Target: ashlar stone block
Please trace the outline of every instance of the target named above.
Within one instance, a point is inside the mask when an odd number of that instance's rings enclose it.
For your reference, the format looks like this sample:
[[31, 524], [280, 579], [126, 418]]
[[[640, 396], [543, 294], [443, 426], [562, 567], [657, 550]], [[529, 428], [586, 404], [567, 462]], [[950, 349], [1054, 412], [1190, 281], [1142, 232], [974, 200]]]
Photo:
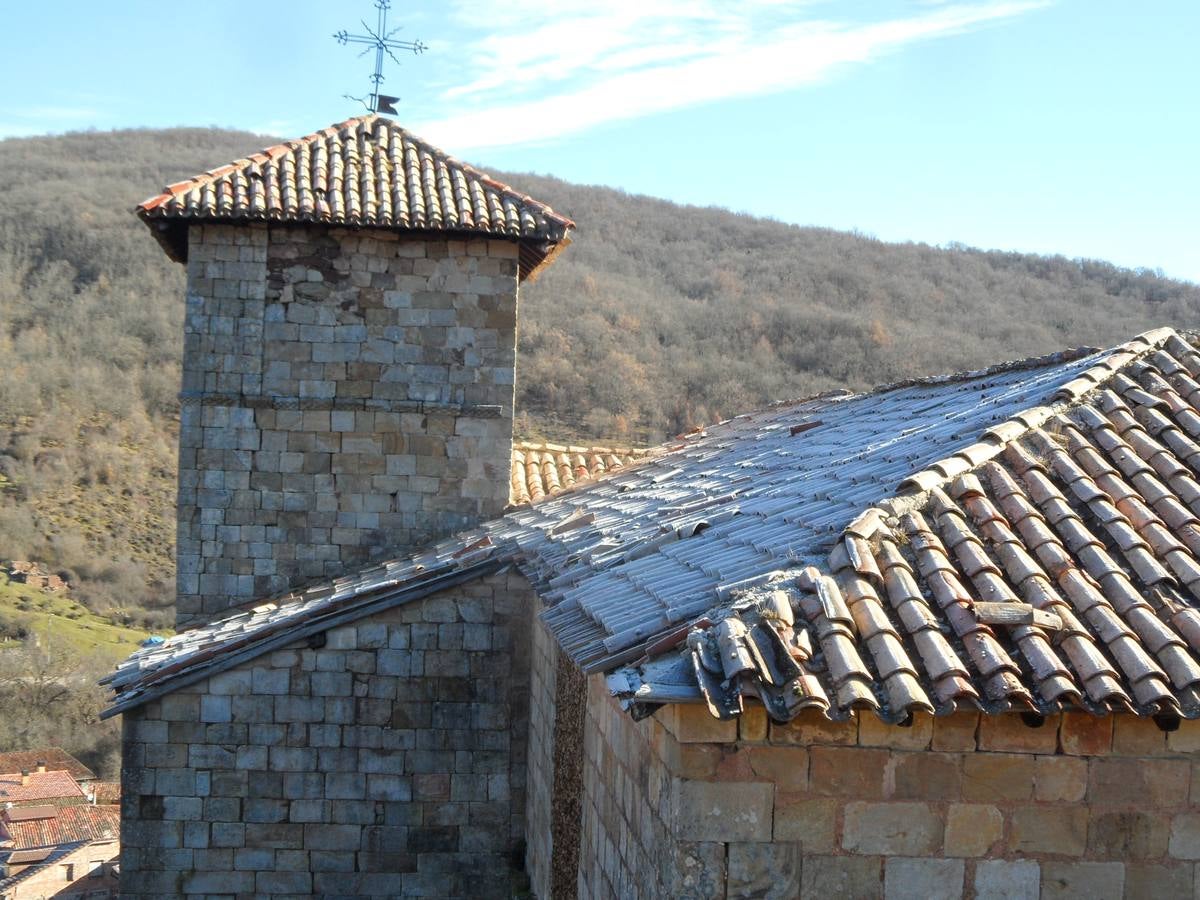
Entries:
[[976, 900], [1039, 900], [1041, 893], [1041, 870], [1038, 862], [1031, 860], [985, 860], [976, 864], [974, 885]]
[[1004, 819], [1001, 811], [994, 806], [986, 804], [950, 804], [947, 813], [945, 836], [945, 852], [948, 857], [985, 857], [1003, 834]]
[[801, 852], [799, 846], [793, 843], [771, 843], [752, 842], [748, 843], [730, 843], [728, 849], [726, 898], [793, 898], [799, 894], [801, 878]]
[[773, 784], [754, 782], [706, 782], [675, 779], [674, 784], [672, 810], [676, 837], [686, 841], [771, 841], [772, 815], [775, 788]]
[[1041, 863], [1042, 877], [1042, 900], [1067, 900], [1071, 898], [1087, 897], [1091, 900], [1120, 900], [1124, 894], [1125, 866], [1120, 862], [1068, 862], [1049, 861]]
[[956, 900], [963, 894], [964, 862], [958, 859], [936, 859], [893, 857], [885, 861], [885, 900]]
[[941, 848], [944, 826], [941, 818], [928, 804], [899, 802], [891, 803], [852, 802], [846, 805], [842, 845], [845, 850], [861, 854], [896, 855], [916, 856], [932, 854]]

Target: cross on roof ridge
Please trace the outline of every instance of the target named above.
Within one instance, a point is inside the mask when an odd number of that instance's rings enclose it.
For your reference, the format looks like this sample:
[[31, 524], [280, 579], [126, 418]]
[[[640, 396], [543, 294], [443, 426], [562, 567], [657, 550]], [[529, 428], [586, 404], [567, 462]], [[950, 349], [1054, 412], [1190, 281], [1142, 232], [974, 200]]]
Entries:
[[363, 103], [368, 112], [396, 114], [394, 104], [400, 98], [379, 93], [380, 86], [385, 79], [382, 71], [385, 53], [399, 65], [399, 61], [392, 50], [408, 50], [418, 55], [428, 48], [422, 41], [398, 41], [392, 37], [401, 28], [387, 29], [387, 13], [390, 8], [390, 0], [374, 0], [377, 11], [377, 23], [374, 29], [364, 20], [360, 20], [366, 34], [350, 34], [345, 28], [333, 34], [340, 44], [354, 43], [367, 45], [359, 57], [371, 50], [375, 49], [375, 67], [370, 79], [374, 88], [368, 100], [350, 95], [345, 96]]

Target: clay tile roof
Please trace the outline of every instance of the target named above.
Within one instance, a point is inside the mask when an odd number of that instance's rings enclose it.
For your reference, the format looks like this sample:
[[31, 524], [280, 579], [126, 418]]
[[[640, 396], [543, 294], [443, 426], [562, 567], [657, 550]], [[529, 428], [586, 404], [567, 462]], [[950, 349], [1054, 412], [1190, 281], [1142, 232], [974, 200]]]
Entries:
[[40, 805], [38, 806], [12, 807], [0, 812], [0, 822], [7, 823], [27, 821], [49, 818], [54, 818], [57, 814], [57, 808], [52, 805]]
[[638, 463], [592, 479], [408, 558], [228, 617], [133, 655], [111, 678], [118, 700], [108, 715], [299, 637], [512, 564], [519, 566], [547, 606], [542, 618], [568, 655], [586, 672], [607, 672], [609, 688], [635, 715], [667, 702], [702, 702], [719, 718], [737, 716], [748, 702], [763, 702], [776, 720], [813, 707], [839, 719], [867, 709], [892, 722], [921, 710], [942, 714], [961, 708], [1048, 714], [1064, 709], [1200, 718], [1200, 354], [1191, 337], [1160, 328], [1107, 351], [1080, 349], [957, 375], [907, 381], [860, 395], [828, 394], [740, 416], [679, 439]]
[[0, 774], [0, 803], [33, 803], [53, 800], [82, 798], [84, 794], [79, 785], [67, 771], [48, 771], [42, 774], [35, 771], [29, 774], [26, 783], [22, 783], [23, 777], [20, 772], [14, 773]]
[[95, 781], [84, 786], [86, 794], [93, 798], [93, 802], [98, 805], [115, 805], [121, 802], [121, 785], [119, 781]]
[[[982, 431], [981, 439], [926, 464], [902, 480], [900, 494], [880, 500], [837, 536], [826, 555], [798, 573], [787, 567], [746, 591], [728, 619], [688, 631], [684, 655], [623, 668], [610, 679], [629, 704], [652, 702], [657, 690], [679, 693], [680, 670], [694, 667], [702, 676], [693, 680], [713, 714], [726, 718], [741, 712], [745, 696], [761, 696], [776, 719], [816, 704], [834, 716], [867, 707], [894, 721], [920, 710], [943, 713], [960, 707], [1045, 714], [1067, 708], [1195, 718], [1200, 715], [1200, 482], [1200, 354], [1190, 340], [1161, 329], [1095, 358], [1079, 369], [1028, 407]], [[789, 652], [762, 653], [732, 677], [720, 665], [735, 647], [769, 647]], [[787, 677], [811, 679], [817, 671], [820, 691], [781, 691]], [[730, 618], [744, 636], [730, 643]], [[792, 621], [774, 615], [781, 598]], [[770, 671], [777, 659], [784, 672]]]
[[538, 442], [515, 442], [512, 449], [510, 481], [510, 507], [536, 502], [597, 476], [620, 469], [637, 460], [645, 458], [651, 451], [642, 449], [595, 446], [589, 447]]
[[567, 233], [575, 224], [540, 202], [441, 151], [386, 118], [374, 114], [347, 120], [306, 136], [266, 148], [260, 152], [169, 186], [136, 208], [172, 259], [187, 261], [186, 223], [201, 221], [316, 223], [406, 231], [506, 237], [521, 242], [521, 278], [532, 276], [568, 240]]
[[44, 762], [47, 771], [65, 771], [78, 781], [94, 780], [96, 776], [87, 766], [61, 748], [53, 747], [38, 750], [5, 752], [0, 754], [0, 772], [17, 772], [26, 771], [35, 772], [39, 763]]
[[93, 806], [84, 804], [50, 809], [50, 815], [41, 815], [35, 818], [21, 815], [23, 809], [19, 808], [0, 813], [0, 823], [11, 839], [11, 848], [15, 850], [27, 850], [83, 841], [118, 839], [120, 827], [120, 809], [115, 806]]

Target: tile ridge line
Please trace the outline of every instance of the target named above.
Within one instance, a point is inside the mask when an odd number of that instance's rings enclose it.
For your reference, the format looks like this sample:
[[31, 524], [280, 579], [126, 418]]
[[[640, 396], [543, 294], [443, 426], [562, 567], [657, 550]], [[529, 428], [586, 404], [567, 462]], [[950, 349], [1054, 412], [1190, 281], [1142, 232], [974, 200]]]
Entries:
[[198, 186], [214, 183], [229, 174], [282, 156], [287, 152], [307, 144], [315, 143], [318, 139], [331, 137], [353, 126], [366, 123], [377, 116], [373, 114], [354, 117], [317, 130], [301, 137], [283, 140], [226, 163], [180, 181], [167, 184], [162, 191], [137, 204], [135, 211], [144, 216], [178, 196]]
[[511, 201], [531, 208], [559, 226], [564, 233], [558, 237], [546, 236], [552, 243], [567, 240], [566, 233], [577, 227], [573, 220], [555, 211], [550, 205], [531, 196], [458, 158], [409, 130], [395, 120], [375, 114], [354, 117], [325, 127], [301, 137], [286, 139], [209, 170], [167, 185], [163, 189], [135, 206], [135, 211], [141, 218], [194, 218], [185, 216], [164, 216], [160, 208], [197, 187], [214, 184], [227, 176], [280, 158], [304, 146], [339, 137], [350, 137], [350, 133], [379, 124], [391, 132], [395, 133], [449, 168], [455, 168]]
[[[867, 538], [881, 527], [888, 527], [886, 521], [925, 507], [934, 491], [946, 487], [955, 479], [999, 455], [1008, 445], [1078, 405], [1087, 394], [1104, 386], [1130, 364], [1158, 350], [1173, 337], [1184, 339], [1173, 327], [1162, 327], [1145, 332], [1106, 351], [1103, 359], [1055, 389], [1048, 403], [1030, 407], [983, 431], [977, 440], [911, 474], [901, 481], [897, 493], [872, 504], [843, 529], [835, 545], [848, 533]], [[870, 524], [874, 517], [879, 521], [873, 528]]]

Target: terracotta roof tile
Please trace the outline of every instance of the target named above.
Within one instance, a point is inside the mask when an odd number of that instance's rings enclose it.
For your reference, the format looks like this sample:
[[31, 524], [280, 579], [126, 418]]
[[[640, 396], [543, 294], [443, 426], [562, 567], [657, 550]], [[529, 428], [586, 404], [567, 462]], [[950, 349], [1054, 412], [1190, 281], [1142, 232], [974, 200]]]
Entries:
[[40, 763], [44, 763], [47, 771], [67, 771], [78, 781], [94, 780], [96, 776], [87, 766], [61, 748], [52, 747], [37, 750], [23, 751], [13, 751], [0, 753], [0, 772], [36, 771]]
[[[1191, 372], [1174, 353], [1200, 368], [1200, 354], [1171, 332], [1141, 346], [1143, 352], [1117, 351], [1115, 366], [1094, 366], [1056, 391], [1060, 404], [1013, 417], [1022, 427], [991, 426], [992, 450], [977, 443], [932, 463], [904, 481], [919, 496], [881, 503], [881, 529], [870, 538], [882, 576], [863, 576], [861, 536], [845, 533], [826, 563], [846, 595], [861, 599], [877, 582], [891, 601], [856, 618], [858, 646], [870, 648], [875, 636], [902, 630], [921, 681], [942, 712], [978, 699], [984, 709], [1054, 710], [1079, 705], [1097, 712], [1132, 708], [1141, 713], [1200, 715], [1200, 645], [1196, 643], [1200, 600], [1200, 502], [1195, 435], [1200, 434], [1200, 412], [1192, 406]], [[1062, 628], [1052, 632], [1035, 625], [987, 626], [974, 619], [976, 603], [1026, 604], [1053, 615]], [[670, 669], [668, 658], [613, 674], [609, 682], [633, 704], [653, 702], [656, 668]], [[887, 672], [905, 670], [902, 662], [892, 660], [875, 666], [876, 691], [887, 695]], [[880, 713], [895, 720], [907, 709], [888, 702]], [[877, 608], [894, 617], [892, 631], [874, 617]], [[915, 694], [906, 711], [923, 708]], [[898, 518], [889, 518], [889, 509], [905, 510]], [[790, 583], [785, 568], [777, 585]], [[734, 706], [725, 688], [724, 708]]]
[[0, 812], [0, 825], [9, 837], [11, 849], [19, 850], [52, 846], [83, 841], [117, 839], [120, 828], [120, 809], [114, 805], [98, 806], [82, 805], [40, 808], [47, 814], [35, 816], [21, 815], [29, 809], [16, 808]]
[[65, 771], [49, 771], [42, 773], [34, 771], [25, 776], [19, 773], [0, 774], [0, 805], [7, 802], [18, 803], [26, 803], [64, 799], [79, 799], [84, 797], [82, 789], [71, 774]]
[[522, 278], [534, 273], [555, 251], [555, 245], [565, 244], [573, 222], [536, 200], [437, 149], [387, 118], [372, 114], [347, 120], [296, 140], [289, 141], [168, 187], [136, 208], [173, 260], [186, 261], [186, 221], [250, 221], [323, 224], [507, 237], [521, 242]]
[[511, 459], [510, 506], [517, 506], [540, 501], [565, 489], [594, 477], [623, 468], [633, 462], [647, 457], [652, 451], [639, 448], [589, 447], [538, 442], [516, 442], [513, 446]]
[[[1069, 353], [959, 376], [902, 383], [859, 396], [827, 395], [738, 417], [677, 441], [649, 459], [510, 512], [506, 517], [415, 557], [336, 582], [328, 590], [262, 606], [137, 653], [113, 677], [121, 709], [329, 622], [418, 596], [482, 566], [517, 562], [547, 605], [544, 619], [567, 653], [587, 671], [608, 671], [610, 688], [637, 714], [663, 702], [704, 701], [716, 716], [734, 716], [757, 697], [778, 720], [812, 706], [838, 719], [865, 709], [897, 722], [919, 709], [1051, 712], [1065, 708], [1200, 718], [1200, 448], [1188, 431], [1200, 414], [1171, 378], [1200, 369], [1200, 356], [1176, 333], [1160, 329], [1108, 352]], [[566, 448], [523, 462], [548, 488], [583, 469]]]

